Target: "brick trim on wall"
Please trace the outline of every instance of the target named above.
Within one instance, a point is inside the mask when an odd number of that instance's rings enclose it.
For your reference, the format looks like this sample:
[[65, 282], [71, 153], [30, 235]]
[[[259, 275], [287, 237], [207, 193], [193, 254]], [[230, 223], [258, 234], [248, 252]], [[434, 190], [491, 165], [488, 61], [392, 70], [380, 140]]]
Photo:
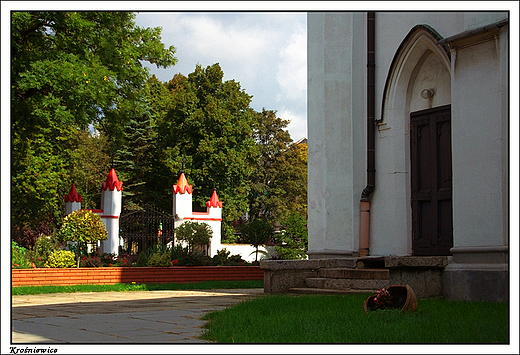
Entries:
[[258, 266], [192, 266], [188, 267], [176, 266], [174, 267], [110, 267], [88, 268], [69, 268], [63, 269], [49, 268], [27, 269], [12, 269], [12, 286], [65, 285], [130, 283], [134, 282], [138, 284], [161, 283], [183, 283], [222, 280], [264, 280], [264, 271]]

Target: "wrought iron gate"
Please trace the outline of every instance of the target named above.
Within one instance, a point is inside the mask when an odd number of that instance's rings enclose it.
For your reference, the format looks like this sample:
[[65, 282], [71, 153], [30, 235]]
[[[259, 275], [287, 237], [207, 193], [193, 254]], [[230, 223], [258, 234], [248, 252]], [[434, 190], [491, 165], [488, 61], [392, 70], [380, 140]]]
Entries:
[[141, 208], [123, 211], [120, 218], [120, 237], [124, 243], [123, 252], [130, 254], [139, 254], [158, 244], [165, 245], [171, 242], [173, 245], [174, 237], [174, 218], [170, 215], [155, 209], [148, 204]]

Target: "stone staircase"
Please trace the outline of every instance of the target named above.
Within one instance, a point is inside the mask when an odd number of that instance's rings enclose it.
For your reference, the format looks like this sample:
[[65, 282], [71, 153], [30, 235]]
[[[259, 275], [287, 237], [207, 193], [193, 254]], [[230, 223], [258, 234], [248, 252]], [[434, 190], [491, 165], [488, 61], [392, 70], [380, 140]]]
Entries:
[[272, 294], [283, 293], [300, 294], [304, 293], [337, 294], [359, 293], [373, 295], [381, 288], [396, 285], [410, 285], [418, 297], [427, 297], [440, 296], [442, 292], [443, 272], [448, 263], [448, 257], [444, 256], [368, 256], [359, 257], [299, 260], [269, 260], [260, 262], [260, 266], [264, 273], [264, 292]]
[[297, 287], [289, 289], [289, 293], [296, 294], [350, 294], [354, 293], [369, 294], [374, 294], [381, 288], [390, 286], [390, 270], [384, 267], [384, 261], [372, 258], [367, 260], [358, 259], [355, 267], [346, 267], [324, 268], [319, 269], [317, 277], [310, 277], [305, 279], [306, 287]]

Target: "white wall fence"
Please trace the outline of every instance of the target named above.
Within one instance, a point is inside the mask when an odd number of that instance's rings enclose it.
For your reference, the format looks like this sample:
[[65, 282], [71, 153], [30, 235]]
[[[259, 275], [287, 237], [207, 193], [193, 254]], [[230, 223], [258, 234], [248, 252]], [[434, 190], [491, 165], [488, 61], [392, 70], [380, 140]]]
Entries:
[[[251, 262], [255, 262], [255, 254], [256, 248], [251, 245], [247, 244], [221, 244], [220, 250], [225, 248], [231, 255], [240, 255], [244, 261]], [[259, 246], [258, 260], [267, 259], [276, 255], [277, 255], [276, 251], [275, 251], [273, 246]], [[268, 253], [270, 256], [266, 256], [264, 253]], [[264, 252], [263, 254], [260, 251]]]

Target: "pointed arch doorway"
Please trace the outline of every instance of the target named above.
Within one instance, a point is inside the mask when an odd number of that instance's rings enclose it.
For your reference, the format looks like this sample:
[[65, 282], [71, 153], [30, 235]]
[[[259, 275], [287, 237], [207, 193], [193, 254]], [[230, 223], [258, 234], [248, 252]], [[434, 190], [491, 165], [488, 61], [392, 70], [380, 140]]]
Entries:
[[404, 154], [403, 161], [406, 173], [400, 181], [404, 188], [401, 208], [405, 209], [407, 231], [406, 242], [408, 253], [419, 256], [436, 255], [450, 255], [449, 250], [453, 246], [451, 190], [451, 71], [450, 52], [448, 48], [438, 43], [442, 37], [428, 25], [418, 25], [411, 29], [397, 50], [390, 67], [384, 89], [381, 116], [377, 123], [380, 129], [398, 129], [399, 134], [394, 134], [394, 147]]

